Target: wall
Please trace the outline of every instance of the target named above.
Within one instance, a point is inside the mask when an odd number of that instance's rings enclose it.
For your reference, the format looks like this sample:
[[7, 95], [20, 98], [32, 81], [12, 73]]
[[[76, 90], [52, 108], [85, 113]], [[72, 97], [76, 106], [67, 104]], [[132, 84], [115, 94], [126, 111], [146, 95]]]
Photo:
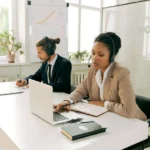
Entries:
[[[15, 64], [10, 64], [8, 65], [4, 64], [0, 64], [0, 82], [4, 81], [2, 80], [9, 81], [13, 81], [17, 80], [17, 74], [19, 74], [21, 78], [24, 78], [30, 75], [35, 73], [39, 68], [41, 65], [41, 63], [27, 63], [23, 64], [19, 63], [17, 65], [17, 63]], [[72, 69], [72, 74], [76, 72], [85, 71], [89, 70], [88, 69], [87, 63], [82, 63], [84, 64], [73, 64]]]

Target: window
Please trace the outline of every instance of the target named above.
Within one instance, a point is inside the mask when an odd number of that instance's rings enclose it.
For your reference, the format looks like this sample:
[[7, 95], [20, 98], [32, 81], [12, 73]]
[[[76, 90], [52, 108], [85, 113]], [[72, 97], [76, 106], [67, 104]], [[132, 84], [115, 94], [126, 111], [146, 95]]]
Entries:
[[79, 4], [79, 0], [64, 0], [68, 3], [74, 3]]
[[79, 11], [78, 8], [73, 6], [69, 6], [68, 11], [69, 11], [68, 16], [68, 25], [69, 23], [68, 30], [68, 46], [69, 52], [76, 52], [78, 49], [78, 33], [79, 35], [78, 31], [79, 17], [78, 19], [79, 15], [79, 13], [78, 15]]
[[[116, 5], [117, 1], [115, 0], [103, 0], [103, 7], [107, 7]], [[118, 0], [118, 2], [119, 2], [119, 1]]]
[[[9, 30], [9, 12], [10, 0], [6, 0], [4, 1], [0, 1], [0, 33], [4, 31]], [[0, 56], [1, 56], [5, 55], [3, 51], [1, 49], [0, 51]]]
[[96, 10], [84, 9], [84, 7], [81, 11], [81, 22], [80, 39], [80, 49], [81, 51], [86, 50], [90, 52], [93, 44], [94, 40], [96, 37], [100, 32], [100, 12]]
[[145, 57], [150, 58], [150, 35], [149, 37], [150, 29], [150, 16], [149, 18], [150, 14], [150, 4], [148, 3], [146, 3], [145, 16], [145, 25], [143, 29], [144, 35], [144, 40], [143, 47], [144, 51], [143, 52], [143, 56], [147, 56]]
[[68, 49], [69, 53], [75, 52], [79, 50], [79, 51], [83, 51], [86, 50], [90, 52], [95, 38], [100, 32], [100, 28], [101, 23], [100, 19], [101, 11], [101, 0], [93, 0], [95, 1], [87, 0], [66, 0], [66, 2], [69, 2], [68, 15]]
[[100, 1], [102, 0], [82, 0], [81, 3], [81, 5], [84, 5], [92, 7], [99, 8], [101, 7], [101, 2]]

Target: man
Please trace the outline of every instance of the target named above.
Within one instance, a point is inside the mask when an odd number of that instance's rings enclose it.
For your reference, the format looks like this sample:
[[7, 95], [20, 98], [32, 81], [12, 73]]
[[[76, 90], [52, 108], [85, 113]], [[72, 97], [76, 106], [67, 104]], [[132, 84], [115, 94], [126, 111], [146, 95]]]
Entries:
[[56, 48], [56, 44], [58, 44], [60, 43], [60, 39], [59, 38], [53, 39], [51, 39], [47, 37], [45, 37], [36, 44], [37, 54], [38, 52], [38, 58], [42, 60], [43, 62], [40, 68], [34, 75], [30, 75], [30, 76], [22, 80], [18, 80], [16, 83], [16, 85], [20, 87], [28, 84], [28, 80], [31, 79], [35, 80], [40, 82], [43, 81], [43, 83], [50, 85], [53, 87], [53, 91], [56, 92], [61, 92], [70, 93], [70, 86], [71, 78], [70, 80], [72, 66], [71, 62], [65, 58], [62, 57], [55, 53]]

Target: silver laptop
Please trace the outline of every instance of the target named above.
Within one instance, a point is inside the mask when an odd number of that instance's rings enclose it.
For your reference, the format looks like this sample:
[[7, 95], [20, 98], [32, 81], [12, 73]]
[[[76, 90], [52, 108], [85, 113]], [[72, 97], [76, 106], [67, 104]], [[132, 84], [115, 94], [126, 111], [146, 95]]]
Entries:
[[60, 113], [54, 113], [53, 104], [59, 103], [60, 101], [64, 100], [64, 98], [68, 95], [64, 93], [57, 93], [53, 92], [52, 87], [52, 86], [45, 84], [41, 82], [39, 82], [29, 79], [29, 90], [30, 106], [31, 112], [49, 123], [53, 125], [70, 121], [70, 120], [80, 118], [80, 116], [74, 112], [72, 112], [66, 113], [68, 112]]

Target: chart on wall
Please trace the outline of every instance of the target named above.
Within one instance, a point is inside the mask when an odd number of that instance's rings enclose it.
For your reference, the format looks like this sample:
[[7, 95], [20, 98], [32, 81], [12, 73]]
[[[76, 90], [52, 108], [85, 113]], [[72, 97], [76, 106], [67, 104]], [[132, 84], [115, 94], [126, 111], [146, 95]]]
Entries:
[[45, 6], [31, 6], [27, 8], [28, 31], [28, 37], [27, 42], [29, 50], [30, 62], [38, 62], [39, 60], [37, 57], [36, 47], [35, 46], [37, 42], [38, 41], [44, 37], [46, 36], [51, 38], [55, 38], [59, 37], [61, 40], [61, 42], [57, 45], [56, 52], [57, 53], [64, 57], [67, 57], [68, 53], [68, 48], [67, 29], [68, 16], [67, 13], [67, 7], [46, 6]]

